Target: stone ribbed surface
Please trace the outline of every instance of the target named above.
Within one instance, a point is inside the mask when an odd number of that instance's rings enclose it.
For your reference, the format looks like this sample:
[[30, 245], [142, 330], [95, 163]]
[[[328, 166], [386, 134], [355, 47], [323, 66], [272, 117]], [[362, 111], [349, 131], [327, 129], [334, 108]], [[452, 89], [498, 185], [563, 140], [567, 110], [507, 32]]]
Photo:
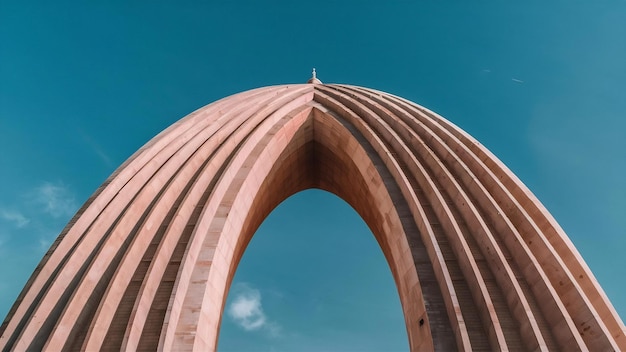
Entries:
[[388, 261], [400, 295], [412, 350], [534, 350], [595, 351], [626, 350], [623, 324], [584, 262], [555, 220], [520, 181], [483, 146], [445, 119], [418, 105], [383, 92], [347, 85], [306, 84], [260, 88], [229, 97], [197, 110], [158, 135], [120, 167], [83, 206], [45, 255], [0, 329], [0, 349], [7, 351], [126, 350], [214, 350], [226, 294], [238, 263], [254, 231], [277, 204], [294, 193], [311, 187], [333, 192], [354, 207], [372, 229]]

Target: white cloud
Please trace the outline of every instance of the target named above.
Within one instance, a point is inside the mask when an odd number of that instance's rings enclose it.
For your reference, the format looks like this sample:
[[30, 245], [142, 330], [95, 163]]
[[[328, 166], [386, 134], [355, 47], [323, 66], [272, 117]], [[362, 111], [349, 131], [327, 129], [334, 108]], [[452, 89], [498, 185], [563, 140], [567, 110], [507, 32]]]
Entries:
[[0, 218], [10, 222], [14, 223], [16, 227], [21, 228], [27, 225], [30, 221], [30, 219], [26, 218], [23, 214], [19, 212], [14, 210], [0, 209]]
[[249, 284], [240, 283], [235, 285], [232, 290], [235, 297], [227, 310], [228, 316], [238, 325], [247, 331], [264, 330], [272, 337], [278, 336], [281, 329], [279, 325], [268, 320], [266, 315], [263, 310], [260, 290], [253, 288]]
[[266, 322], [266, 317], [262, 308], [260, 291], [252, 288], [247, 285], [240, 284], [236, 289], [236, 295], [228, 310], [228, 313], [235, 322], [246, 330], [250, 331], [260, 329]]
[[32, 194], [33, 201], [42, 206], [45, 212], [56, 218], [73, 215], [77, 209], [77, 205], [74, 197], [64, 184], [57, 183], [55, 184], [48, 182], [44, 182], [41, 186], [37, 187]]

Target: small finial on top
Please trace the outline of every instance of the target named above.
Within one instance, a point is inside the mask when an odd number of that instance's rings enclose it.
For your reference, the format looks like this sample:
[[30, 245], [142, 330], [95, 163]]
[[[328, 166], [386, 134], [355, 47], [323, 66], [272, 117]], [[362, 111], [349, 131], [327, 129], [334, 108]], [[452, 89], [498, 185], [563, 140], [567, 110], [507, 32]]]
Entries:
[[316, 74], [316, 70], [314, 67], [312, 70], [312, 78], [310, 78], [307, 82], [307, 83], [312, 84], [322, 84], [322, 83], [318, 78], [317, 80]]

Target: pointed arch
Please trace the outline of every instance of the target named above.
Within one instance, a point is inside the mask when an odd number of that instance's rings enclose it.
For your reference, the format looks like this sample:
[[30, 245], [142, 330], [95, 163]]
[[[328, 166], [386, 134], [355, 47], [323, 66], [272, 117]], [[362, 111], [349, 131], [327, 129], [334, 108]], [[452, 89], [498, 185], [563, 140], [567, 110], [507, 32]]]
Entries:
[[558, 224], [525, 186], [492, 154], [459, 128], [423, 107], [387, 93], [348, 85], [305, 84], [262, 88], [234, 95], [199, 109], [158, 135], [120, 167], [83, 206], [45, 255], [0, 329], [0, 347], [4, 350], [89, 350], [112, 349], [135, 350], [188, 350], [205, 351], [215, 349], [225, 298], [237, 265], [253, 233], [274, 207], [290, 195], [308, 188], [319, 188], [335, 194], [350, 204], [371, 228], [390, 266], [399, 293], [412, 350], [558, 350], [625, 350], [624, 325], [580, 256]]

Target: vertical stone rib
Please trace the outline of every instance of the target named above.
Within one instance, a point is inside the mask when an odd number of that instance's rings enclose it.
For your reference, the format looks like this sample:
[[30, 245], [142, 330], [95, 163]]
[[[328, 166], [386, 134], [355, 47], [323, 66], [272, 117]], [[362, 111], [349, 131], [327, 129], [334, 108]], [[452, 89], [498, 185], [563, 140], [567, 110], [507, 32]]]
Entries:
[[[468, 237], [468, 244], [477, 243], [472, 246], [474, 252], [479, 244], [482, 253], [491, 264], [492, 270], [487, 267], [486, 263], [481, 265], [483, 274], [491, 278], [493, 271], [498, 282], [498, 286], [506, 293], [508, 309], [497, 309], [498, 315], [504, 317], [505, 321], [510, 320], [509, 310], [514, 313], [525, 342], [529, 349], [546, 349], [547, 347], [534, 316], [504, 252], [507, 248], [500, 248], [490, 224], [491, 219], [488, 214], [501, 214], [501, 211], [474, 176], [457, 156], [453, 150], [455, 143], [444, 143], [440, 138], [429, 138], [428, 142], [421, 139], [437, 135], [426, 127], [417, 123], [403, 108], [395, 105], [377, 94], [355, 87], [345, 87], [345, 89], [360, 92], [377, 103], [371, 106], [380, 116], [389, 116], [389, 121], [396, 126], [397, 133], [402, 135], [407, 144], [415, 146], [412, 152], [416, 155], [424, 155], [431, 165], [435, 163], [448, 170], [444, 178], [438, 177], [432, 177], [448, 184], [447, 189], [458, 189], [457, 198], [450, 202], [462, 216], [463, 220], [472, 226], [472, 236]], [[514, 323], [508, 322], [508, 328], [504, 330], [513, 345], [520, 345], [521, 341], [517, 333], [511, 329], [517, 330]], [[493, 285], [488, 285], [489, 291], [494, 298], [498, 299], [498, 289], [492, 289]], [[494, 206], [488, 212], [484, 210], [484, 206]], [[454, 172], [454, 179], [450, 172]], [[551, 338], [548, 330], [548, 338]], [[427, 143], [430, 148], [426, 148]]]
[[[521, 239], [513, 243], [509, 240], [508, 247], [529, 246], [521, 251], [511, 251], [516, 253], [532, 251], [530, 255], [540, 259], [532, 268], [535, 272], [526, 274], [527, 280], [531, 281], [536, 296], [541, 296], [545, 293], [550, 292], [550, 296], [557, 301], [558, 308], [551, 308], [545, 307], [545, 301], [541, 302], [544, 315], [554, 325], [567, 326], [570, 332], [561, 331], [557, 334], [562, 348], [569, 349], [574, 347], [566, 345], [571, 341], [578, 340], [577, 344], [595, 349], [608, 343], [616, 348], [615, 342], [609, 341], [613, 338], [602, 341], [597, 340], [607, 338], [610, 334], [597, 334], [597, 330], [605, 330], [603, 323], [589, 317], [598, 317], [591, 304], [582, 303], [588, 311], [572, 313], [575, 309], [574, 301], [583, 302], [587, 299], [581, 294], [575, 299], [571, 301], [561, 301], [565, 296], [565, 292], [573, 293], [579, 292], [579, 288], [570, 289], [575, 283], [570, 286], [564, 285], [569, 275], [565, 265], [559, 255], [554, 254], [554, 250], [544, 239], [543, 231], [529, 218], [526, 207], [541, 206], [536, 200], [530, 203], [518, 203], [516, 199], [511, 196], [508, 189], [498, 188], [501, 184], [500, 180], [506, 177], [510, 172], [502, 166], [499, 170], [493, 168], [489, 169], [483, 166], [483, 178], [489, 179], [484, 184], [491, 188], [483, 194], [495, 196], [499, 203], [504, 204], [502, 213], [507, 215], [515, 225], [515, 233], [519, 228], [519, 234], [512, 237]], [[477, 151], [482, 150], [477, 142], [471, 140], [463, 133], [448, 122], [431, 112], [426, 115], [426, 110], [420, 107], [418, 116], [422, 116], [423, 120], [434, 120], [447, 127], [448, 131], [464, 138], [464, 145]], [[486, 164], [502, 164], [490, 154], [483, 153], [480, 157]], [[558, 315], [562, 315], [568, 322], [564, 325], [554, 320]], [[584, 334], [581, 329], [588, 325], [595, 332], [590, 334]], [[550, 267], [561, 268], [558, 270], [542, 271], [541, 267]], [[498, 173], [498, 177], [494, 176], [491, 172]], [[581, 338], [585, 339], [585, 343], [580, 343]], [[520, 182], [516, 187], [524, 187]], [[555, 276], [559, 279], [557, 284]], [[524, 263], [519, 265], [524, 268]]]
[[[108, 271], [110, 266], [116, 264], [114, 260], [120, 256], [127, 254], [125, 263], [128, 270], [118, 271], [119, 275], [125, 275], [127, 285], [134, 270], [146, 247], [151, 241], [151, 236], [155, 235], [153, 224], [162, 222], [166, 214], [158, 209], [169, 209], [172, 205], [169, 201], [179, 189], [169, 187], [177, 176], [181, 176], [181, 165], [186, 161], [186, 157], [175, 154], [165, 158], [165, 160], [146, 183], [151, 186], [144, 187], [133, 200], [129, 208], [112, 230], [112, 234], [106, 240], [101, 250], [96, 253], [91, 265], [84, 275], [80, 284], [76, 289], [68, 305], [68, 309], [64, 311], [55, 329], [58, 330], [46, 344], [46, 349], [53, 351], [59, 351], [65, 345], [72, 331], [65, 326], [72, 326], [87, 304], [102, 281], [110, 278], [100, 275], [104, 271]], [[125, 253], [130, 240], [135, 244], [142, 244], [145, 246], [130, 246], [129, 252]], [[108, 307], [105, 312], [114, 312], [114, 307]], [[89, 327], [90, 321], [81, 322]], [[139, 214], [144, 214], [139, 218], [142, 222], [137, 222]], [[156, 206], [157, 211], [152, 211]]]
[[[432, 148], [423, 148], [427, 153], [426, 159], [431, 168], [440, 168], [445, 170], [445, 177], [435, 177], [444, 183], [449, 190], [456, 194], [452, 199], [447, 199], [461, 224], [471, 249], [477, 257], [479, 267], [486, 279], [487, 288], [494, 302], [503, 302], [495, 305], [496, 311], [501, 320], [503, 332], [506, 337], [508, 347], [515, 349], [521, 348], [523, 342], [530, 349], [547, 349], [546, 345], [524, 295], [503, 252], [500, 248], [492, 232], [488, 215], [483, 210], [482, 204], [485, 199], [471, 197], [467, 189], [467, 183], [474, 185], [475, 176], [468, 173], [464, 173], [463, 164], [457, 160], [455, 154], [448, 145], [435, 138], [431, 138], [427, 143], [418, 136], [412, 128], [404, 123], [411, 124], [416, 122], [407, 118], [408, 114], [403, 110], [394, 105], [382, 102], [385, 107], [394, 110], [394, 116], [388, 120], [396, 126], [396, 131], [404, 136], [405, 141], [414, 141], [408, 144], [422, 146], [427, 145]], [[493, 210], [491, 214], [499, 214], [499, 210]], [[522, 341], [520, 335], [520, 330], [525, 336]], [[490, 269], [487, 263], [491, 263], [492, 271]], [[455, 177], [450, 174], [454, 169]], [[420, 154], [417, 150], [413, 150], [415, 154]], [[510, 312], [515, 313], [515, 320]], [[506, 293], [506, 301], [502, 294]], [[451, 158], [456, 163], [450, 163]], [[371, 99], [377, 100], [375, 96]], [[466, 231], [471, 229], [471, 233]]]
[[[179, 149], [175, 151], [170, 160], [176, 160], [180, 161], [175, 167], [177, 171], [175, 179], [166, 189], [163, 197], [165, 200], [159, 205], [159, 209], [171, 209], [182, 191], [189, 188], [189, 183], [194, 181], [197, 177], [198, 166], [204, 166], [215, 148], [239, 125], [236, 118], [222, 119], [223, 123], [215, 122], [202, 129], [192, 137]], [[110, 284], [107, 292], [100, 305], [101, 311], [91, 329], [85, 346], [85, 350], [100, 350], [106, 332], [116, 310], [111, 308], [117, 307], [134, 271], [129, 269], [138, 267], [143, 254], [147, 249], [160, 226], [164, 220], [167, 212], [161, 211], [156, 211], [151, 214], [144, 227], [140, 231], [139, 237], [133, 244], [126, 254], [121, 265], [128, 270], [118, 271]], [[230, 110], [236, 114], [238, 109], [233, 105]], [[254, 97], [259, 101], [266, 96]], [[216, 165], [223, 164], [218, 161]], [[101, 309], [106, 305], [107, 309]]]
[[[234, 261], [237, 247], [242, 245], [244, 223], [253, 200], [250, 194], [256, 193], [267, 176], [276, 160], [309, 117], [311, 109], [303, 104], [297, 104], [297, 100], [311, 101], [313, 91], [294, 101], [294, 109], [290, 111], [289, 103], [284, 106], [284, 112], [280, 109], [268, 117], [267, 126], [269, 130], [263, 132], [263, 125], [259, 125], [258, 138], [250, 138], [248, 143], [242, 147], [241, 155], [244, 160], [220, 202], [217, 213], [209, 229], [209, 233], [219, 233], [219, 239], [215, 250], [211, 267], [208, 277], [208, 284], [203, 296], [193, 349], [199, 351], [217, 348], [217, 335], [210, 332], [219, 328], [221, 314], [223, 310], [223, 302], [226, 298], [227, 286], [234, 273]], [[272, 164], [261, 161], [268, 157], [272, 159]]]
[[[122, 346], [131, 350], [136, 350], [150, 309], [158, 289], [163, 286], [159, 283], [167, 272], [170, 260], [180, 263], [181, 257], [171, 259], [175, 249], [190, 226], [192, 231], [199, 215], [195, 209], [201, 209], [218, 177], [228, 163], [230, 151], [215, 153], [221, 149], [224, 139], [256, 109], [254, 104], [248, 107], [241, 104], [233, 104], [232, 110], [227, 110], [222, 121], [219, 125], [210, 125], [201, 132], [205, 134], [214, 135], [210, 128], [222, 130], [221, 135], [215, 135], [211, 143], [206, 142], [202, 148], [209, 148], [211, 156], [204, 161], [200, 156], [197, 161], [203, 161], [199, 176], [185, 197], [171, 225], [167, 228], [167, 232], [162, 242], [158, 247], [141, 289], [138, 300], [135, 305]], [[261, 104], [274, 94], [267, 94], [257, 98], [257, 104]], [[227, 128], [222, 128], [224, 124], [229, 125], [231, 112], [234, 117], [233, 127]]]
[[[205, 207], [204, 212], [193, 233], [175, 285], [174, 297], [181, 297], [181, 300], [172, 300], [166, 318], [160, 344], [160, 349], [171, 350], [175, 343], [179, 344], [188, 338], [195, 342], [193, 333], [200, 315], [199, 309], [202, 297], [207, 285], [207, 276], [210, 270], [212, 258], [218, 241], [218, 236], [210, 231], [211, 220], [216, 216], [222, 198], [242, 161], [240, 155], [245, 155], [242, 151], [233, 149], [234, 157], [219, 179], [225, 182], [218, 182]], [[250, 138], [248, 134], [253, 130], [258, 135], [258, 130], [268, 116], [277, 116], [281, 114], [274, 111], [285, 113], [306, 101], [308, 87], [301, 87], [299, 91], [287, 97], [281, 96], [271, 103], [264, 106], [246, 121], [246, 130], [225, 141], [235, 146], [240, 144]], [[245, 148], [245, 142], [240, 148]], [[185, 319], [184, 323], [178, 319]]]
[[[426, 168], [420, 166], [420, 170], [413, 168], [411, 172], [418, 175], [424, 185], [424, 175], [435, 181], [435, 186], [425, 188], [430, 190], [429, 198], [434, 200], [433, 204], [443, 222], [447, 234], [459, 234], [458, 240], [451, 239], [456, 257], [464, 258], [465, 264], [461, 267], [466, 269], [471, 265], [477, 276], [472, 293], [475, 301], [480, 304], [480, 299], [486, 295], [500, 302], [504, 300], [498, 286], [490, 283], [487, 279], [493, 280], [493, 275], [487, 266], [482, 264], [485, 260], [479, 250], [474, 236], [478, 236], [479, 241], [486, 235], [490, 237], [489, 231], [481, 216], [462, 188], [456, 181], [447, 168], [424, 142], [397, 116], [389, 110], [390, 105], [380, 105], [369, 98], [367, 94], [363, 96], [358, 95], [354, 96], [387, 121], [390, 127], [406, 142], [406, 146], [395, 150], [404, 150], [402, 157], [406, 159], [415, 159], [414, 156], [423, 156]], [[484, 303], [492, 313], [491, 317], [483, 313], [483, 319], [487, 322], [495, 319], [496, 324], [492, 333], [497, 335], [491, 337], [492, 344], [500, 344], [499, 349], [505, 349], [510, 346], [519, 348], [521, 344], [517, 324], [513, 321], [506, 306], [495, 305], [488, 299]], [[536, 337], [531, 335], [527, 342], [535, 349], [538, 344]], [[475, 275], [468, 270], [464, 270], [466, 278]], [[504, 317], [507, 328], [503, 328], [499, 322]], [[409, 165], [419, 164], [419, 161], [410, 161]], [[493, 318], [493, 314], [497, 314], [497, 318]], [[507, 343], [503, 344], [506, 336]]]
[[[559, 302], [561, 313], [559, 314], [564, 314], [566, 319], [571, 321], [567, 325], [570, 332], [570, 338], [563, 336], [564, 331], [559, 334], [562, 345], [568, 341], [578, 340], [577, 344], [584, 347], [586, 342], [587, 347], [595, 349], [606, 343], [613, 344], [613, 342], [607, 341], [597, 342], [598, 338], [602, 339], [606, 334], [601, 334], [597, 337], [589, 336], [585, 337], [585, 334], [581, 334], [580, 328], [575, 327], [582, 321], [583, 325], [588, 323], [589, 315], [579, 313], [572, 315], [573, 320], [578, 320], [578, 324], [570, 320], [569, 313], [565, 312], [565, 308], [572, 305]], [[558, 286], [562, 286], [563, 280], [559, 280], [559, 285], [555, 285], [553, 277], [550, 280], [548, 275], [544, 279], [540, 279], [539, 285], [532, 285], [536, 295], [545, 297], [545, 293], [552, 291], [550, 294], [554, 300], [560, 300], [560, 297], [564, 297], [564, 287], [559, 288]], [[533, 251], [533, 255], [540, 259], [543, 263], [538, 264], [545, 267], [555, 266], [558, 267], [564, 267], [558, 263], [562, 260], [553, 254], [546, 255], [546, 252], [551, 253], [552, 249], [544, 247], [544, 249], [539, 251], [536, 250], [536, 245], [544, 241], [540, 240], [534, 240], [536, 241], [526, 239], [526, 240]], [[544, 236], [534, 223], [528, 221], [528, 217], [521, 218], [518, 216], [515, 224], [526, 237], [533, 233], [540, 237]], [[436, 120], [443, 124], [447, 125], [449, 130], [454, 130], [453, 126], [448, 122], [439, 117], [434, 116], [433, 112], [429, 112], [429, 116], [434, 120]], [[554, 316], [554, 310], [547, 314], [548, 308], [545, 307], [545, 301], [543, 305], [544, 314], [548, 320], [549, 319], [553, 320]], [[517, 206], [504, 208], [510, 211], [512, 209], [521, 213], [525, 212], [524, 208], [518, 204]], [[501, 197], [503, 195], [509, 194], [509, 191], [502, 192], [490, 190], [490, 194]], [[595, 331], [603, 329], [601, 322], [595, 325], [592, 322], [591, 326]], [[591, 316], [595, 316], [593, 309], [590, 305], [584, 304]], [[474, 148], [478, 148], [478, 144], [474, 141], [473, 143], [464, 143], [467, 144], [471, 144]], [[500, 183], [493, 181], [487, 184], [491, 186], [497, 185]], [[486, 158], [486, 154], [482, 154], [486, 163], [491, 159]], [[556, 272], [548, 271], [547, 274], [554, 276]], [[584, 337], [585, 343], [581, 344], [580, 341], [581, 336]], [[549, 285], [551, 281], [553, 287], [545, 287], [546, 282]], [[538, 266], [533, 269], [541, 271], [540, 266]], [[533, 279], [529, 279], [530, 282], [537, 281], [536, 277]], [[542, 292], [538, 292], [538, 289], [543, 285]], [[553, 265], [545, 261], [553, 260]], [[531, 245], [535, 242], [535, 249], [533, 249]], [[456, 131], [457, 136], [463, 133]], [[582, 295], [579, 299], [586, 300]], [[421, 112], [426, 111], [427, 110], [420, 108]], [[575, 292], [578, 290], [575, 289], [568, 292]], [[562, 271], [558, 271], [566, 274], [566, 270]], [[498, 160], [492, 156], [493, 160]], [[512, 200], [508, 199], [506, 201], [510, 202]], [[513, 246], [520, 245], [514, 243]], [[512, 216], [509, 212], [507, 215]], [[502, 178], [501, 174], [498, 178]], [[520, 243], [524, 243], [523, 239]], [[552, 325], [556, 325], [554, 321]], [[612, 348], [616, 348], [614, 344]], [[405, 104], [409, 105], [406, 101]], [[592, 341], [594, 338], [596, 341]]]
[[[481, 208], [484, 214], [497, 214], [497, 216], [488, 216], [492, 224], [487, 223], [490, 227], [495, 226], [493, 234], [496, 245], [494, 250], [503, 254], [507, 261], [502, 264], [508, 264], [517, 279], [521, 274], [517, 264], [511, 261], [512, 257], [509, 253], [513, 252], [519, 261], [519, 254], [527, 252], [527, 258], [533, 257], [525, 246], [517, 229], [497, 202], [493, 198], [494, 194], [489, 192], [485, 187], [497, 183], [497, 179], [489, 178], [490, 170], [480, 167], [482, 161], [475, 159], [474, 155], [466, 152], [465, 147], [444, 133], [441, 139], [433, 137], [431, 145], [446, 147], [439, 141], [448, 140], [447, 144], [454, 146], [455, 152], [449, 154], [455, 157], [454, 161], [445, 160], [455, 172], [476, 200], [476, 204]], [[537, 304], [533, 295], [524, 294], [520, 297], [522, 305], [517, 308], [522, 308], [538, 319], [537, 326], [531, 321], [532, 329], [536, 331], [540, 325], [540, 330], [548, 346], [554, 349], [553, 337], [550, 329], [545, 322], [544, 314], [537, 310]], [[416, 118], [425, 125], [416, 124], [414, 120], [407, 120], [407, 123], [412, 123], [421, 134], [427, 136], [435, 136], [442, 133], [436, 129], [438, 125], [434, 124], [430, 119], [417, 113], [415, 108], [393, 97], [385, 97], [401, 104]], [[516, 286], [516, 292], [528, 292], [526, 280], [513, 279], [511, 284]], [[553, 311], [549, 314], [553, 327], [559, 323], [553, 320], [559, 316]], [[510, 250], [504, 245], [503, 236]], [[506, 287], [506, 279], [500, 286]], [[481, 177], [473, 176], [472, 171]], [[430, 130], [429, 125], [436, 131]], [[522, 264], [524, 268], [529, 264]], [[472, 170], [468, 172], [468, 167]], [[523, 302], [528, 299], [528, 303]]]
[[[7, 322], [0, 333], [0, 349], [12, 348], [11, 335], [15, 339], [22, 334], [22, 330], [34, 313], [35, 308], [39, 305], [42, 298], [42, 293], [47, 292], [50, 283], [57, 277], [55, 273], [59, 270], [60, 266], [64, 267], [69, 255], [74, 252], [74, 248], [80, 243], [86, 232], [101, 215], [104, 209], [114, 200], [118, 197], [118, 193], [149, 161], [170, 142], [162, 140], [164, 135], [175, 137], [199, 119], [200, 112], [196, 112], [181, 120], [150, 141], [121, 166], [105, 183], [106, 187], [97, 193], [97, 197], [93, 198], [80, 210], [81, 216], [72, 220], [72, 226], [65, 229], [61, 235], [62, 239], [57, 241], [53, 251], [46, 256], [44, 264], [39, 266], [18, 300], [19, 305], [6, 317]], [[202, 114], [213, 116], [213, 109], [217, 109], [225, 102], [227, 103], [229, 99], [224, 99], [204, 109]], [[249, 96], [262, 92], [262, 90], [241, 93], [241, 96]], [[120, 208], [120, 203], [112, 205]], [[22, 326], [18, 330], [18, 325]]]
[[316, 100], [347, 119], [350, 123], [356, 126], [374, 148], [396, 180], [397, 184], [404, 193], [408, 203], [412, 207], [413, 215], [422, 234], [429, 234], [423, 238], [432, 259], [437, 257], [437, 261], [433, 261], [433, 266], [438, 277], [438, 282], [446, 300], [446, 306], [452, 327], [455, 331], [457, 346], [463, 350], [471, 350], [470, 337], [467, 330], [452, 279], [449, 274], [448, 265], [443, 257], [437, 241], [423, 209], [414, 209], [420, 206], [414, 191], [411, 187], [406, 174], [402, 172], [395, 158], [391, 157], [392, 153], [372, 129], [372, 127], [362, 121], [360, 117], [333, 98], [321, 92], [317, 92]]
[[[338, 164], [339, 170], [320, 171], [321, 188], [336, 194], [352, 204], [373, 231], [389, 263], [397, 285], [407, 325], [410, 346], [417, 350], [426, 350], [447, 351], [457, 349], [452, 328], [447, 316], [443, 296], [437, 284], [433, 267], [428, 259], [428, 255], [417, 228], [410, 213], [409, 205], [403, 197], [393, 177], [375, 149], [357, 129], [350, 122], [323, 106], [318, 106], [320, 113], [315, 115], [315, 140], [328, 148], [318, 148], [320, 162], [332, 167]], [[368, 183], [358, 187], [351, 172], [341, 165], [353, 165], [361, 171], [357, 173], [364, 176]], [[437, 311], [426, 311], [426, 307], [437, 307]], [[377, 204], [377, 209], [372, 210], [369, 204]], [[342, 158], [345, 150], [349, 159]], [[327, 154], [323, 150], [334, 150]], [[419, 270], [420, 278], [416, 277]]]
[[[472, 346], [474, 350], [483, 349], [487, 350], [495, 348], [506, 350], [505, 339], [489, 293], [481, 271], [478, 266], [469, 245], [466, 236], [468, 236], [466, 227], [453, 215], [453, 211], [444, 200], [443, 191], [439, 191], [439, 186], [435, 185], [429, 188], [427, 184], [421, 183], [423, 188], [427, 190], [437, 216], [441, 221], [453, 247], [455, 254], [462, 264], [460, 268], [464, 272], [464, 276], [471, 285], [471, 294], [476, 305], [483, 307], [477, 311], [472, 311], [472, 304], [464, 306], [469, 310], [464, 312], [464, 316], [481, 315], [485, 322], [482, 326], [490, 326], [489, 332], [492, 347], [485, 345], [486, 339], [482, 338], [483, 333], [480, 324], [476, 325], [471, 331], [474, 340]], [[389, 124], [383, 123], [379, 128], [385, 136], [385, 140], [389, 141], [398, 158], [406, 165], [420, 164], [414, 157], [408, 146], [403, 142]], [[362, 103], [369, 106], [355, 106], [359, 111], [359, 116], [376, 116], [383, 120], [397, 122], [396, 118], [391, 115], [389, 111], [384, 111], [380, 109], [376, 112], [371, 111], [369, 107], [375, 108], [372, 104], [361, 96], [355, 96], [356, 99], [360, 99]], [[438, 177], [431, 175], [431, 179], [437, 184], [442, 175]], [[445, 169], [438, 165], [434, 167], [445, 173]], [[420, 174], [418, 178], [424, 179]], [[425, 173], [423, 169], [419, 173]]]
[[[537, 266], [536, 261], [533, 256], [526, 247], [518, 231], [519, 227], [519, 223], [513, 224], [509, 220], [505, 213], [500, 207], [496, 206], [494, 210], [489, 213], [494, 214], [499, 214], [502, 216], [491, 217], [500, 234], [505, 236], [504, 241], [515, 255], [516, 259], [521, 267], [526, 268], [526, 278], [531, 282], [537, 282], [539, 276], [545, 276], [542, 270]], [[543, 297], [552, 297], [552, 300], [542, 299], [543, 315], [550, 320], [553, 327], [558, 326], [568, 327], [571, 331], [572, 323], [563, 306], [556, 296], [556, 294], [551, 287], [545, 285], [544, 280], [540, 279], [539, 283], [533, 285], [538, 296]], [[570, 343], [577, 340], [576, 344], [582, 346], [580, 338], [576, 333], [562, 331], [558, 335], [561, 347], [565, 349], [571, 349], [575, 348]], [[491, 198], [491, 194], [482, 189], [474, 193], [477, 198]], [[544, 334], [549, 340], [551, 333], [544, 328]], [[520, 254], [526, 253], [526, 259], [521, 259]], [[548, 302], [553, 302], [551, 307], [547, 307]], [[528, 265], [529, 261], [536, 263]], [[477, 178], [472, 181], [478, 183]], [[534, 272], [528, 273], [529, 269]]]
[[[602, 330], [607, 329], [610, 333], [597, 331], [593, 333], [588, 330], [594, 327], [587, 324], [588, 315], [584, 319], [579, 312], [574, 318], [578, 320], [577, 327], [580, 334], [587, 328], [585, 336], [603, 338], [610, 335], [621, 351], [626, 349], [626, 340], [624, 336], [624, 325], [590, 270], [570, 240], [558, 224], [545, 208], [514, 174], [490, 152], [464, 132], [427, 109], [419, 108], [426, 113], [430, 114], [473, 151], [498, 178], [515, 201], [524, 205], [523, 212], [534, 221], [540, 234], [538, 241], [532, 242], [544, 248], [533, 249], [540, 257], [545, 254], [545, 244], [549, 243], [559, 259], [563, 261], [563, 269], [571, 273], [566, 280], [572, 280], [572, 285], [583, 292], [579, 297], [585, 297], [596, 312], [593, 319], [601, 318], [596, 327]], [[555, 287], [567, 286], [561, 284], [563, 277], [550, 279]]]

